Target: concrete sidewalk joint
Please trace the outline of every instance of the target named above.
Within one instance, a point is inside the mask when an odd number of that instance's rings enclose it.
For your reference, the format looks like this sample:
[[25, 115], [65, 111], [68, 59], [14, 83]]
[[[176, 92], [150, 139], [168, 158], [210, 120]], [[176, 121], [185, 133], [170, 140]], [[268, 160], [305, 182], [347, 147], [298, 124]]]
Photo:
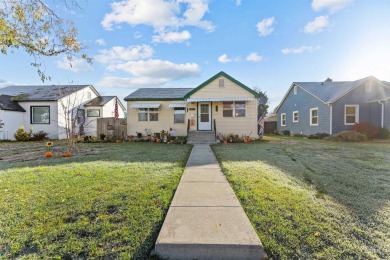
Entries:
[[160, 256], [167, 259], [262, 259], [264, 255], [263, 246], [221, 169], [209, 145], [200, 144], [194, 146], [164, 222], [155, 246], [155, 252]]

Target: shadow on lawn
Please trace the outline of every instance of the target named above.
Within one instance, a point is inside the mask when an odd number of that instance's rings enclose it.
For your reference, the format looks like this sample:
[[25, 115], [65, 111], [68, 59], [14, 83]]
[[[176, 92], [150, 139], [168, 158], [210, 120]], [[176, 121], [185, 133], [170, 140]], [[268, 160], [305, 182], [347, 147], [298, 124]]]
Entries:
[[[84, 163], [98, 161], [107, 161], [136, 162], [168, 162], [181, 163], [184, 167], [192, 146], [190, 145], [171, 145], [155, 143], [148, 143], [143, 143], [83, 143], [78, 145], [79, 152], [68, 158], [55, 154], [53, 158], [44, 158], [44, 149], [34, 158], [24, 161], [24, 157], [19, 161], [14, 161], [8, 162], [5, 160], [0, 160], [0, 170], [4, 170], [16, 168], [42, 166], [51, 166], [64, 165], [74, 163]], [[28, 143], [26, 143], [26, 148], [18, 153], [22, 154], [28, 152]], [[84, 151], [88, 149], [88, 153]]]
[[362, 219], [369, 221], [380, 210], [390, 202], [390, 164], [390, 146], [386, 144], [358, 143], [341, 143], [325, 141], [297, 140], [285, 140], [277, 142], [267, 142], [247, 144], [235, 144], [223, 146], [213, 149], [218, 151], [220, 163], [222, 158], [226, 161], [262, 161], [279, 168], [292, 177], [315, 186], [318, 194], [326, 194], [331, 196], [337, 201], [341, 203], [358, 215]]

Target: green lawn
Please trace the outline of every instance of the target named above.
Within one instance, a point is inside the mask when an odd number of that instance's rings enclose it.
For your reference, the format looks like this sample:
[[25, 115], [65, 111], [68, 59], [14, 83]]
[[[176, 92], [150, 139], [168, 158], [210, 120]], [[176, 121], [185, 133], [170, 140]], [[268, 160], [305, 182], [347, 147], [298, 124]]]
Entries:
[[[64, 259], [87, 258], [103, 258], [107, 259], [122, 258], [146, 258], [151, 251], [180, 178], [191, 149], [190, 145], [168, 145], [152, 143], [128, 143], [80, 144], [80, 154], [70, 158], [43, 158], [45, 147], [38, 143], [25, 144], [17, 143], [8, 143], [0, 145], [2, 153], [0, 163], [0, 258], [25, 258], [32, 259], [53, 258]], [[14, 161], [10, 160], [12, 154], [27, 158], [34, 152], [43, 155], [38, 158]], [[21, 149], [10, 149], [18, 145]]]
[[274, 259], [390, 259], [390, 143], [346, 143], [290, 138], [246, 144], [230, 144], [212, 146], [228, 179], [265, 247], [268, 256]]

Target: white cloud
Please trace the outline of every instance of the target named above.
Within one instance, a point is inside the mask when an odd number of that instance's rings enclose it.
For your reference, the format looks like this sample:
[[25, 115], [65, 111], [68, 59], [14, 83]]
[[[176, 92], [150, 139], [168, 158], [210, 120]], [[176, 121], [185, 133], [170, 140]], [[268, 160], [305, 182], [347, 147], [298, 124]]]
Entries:
[[154, 51], [152, 47], [148, 45], [138, 45], [136, 46], [130, 46], [126, 48], [121, 46], [115, 46], [108, 50], [107, 49], [99, 50], [99, 54], [95, 58], [96, 61], [104, 64], [119, 63], [129, 61], [137, 60], [152, 57]]
[[258, 22], [256, 26], [258, 31], [259, 32], [261, 36], [266, 36], [270, 34], [274, 31], [274, 27], [273, 27], [275, 19], [273, 18], [275, 17], [272, 17], [264, 19], [262, 21]]
[[307, 24], [304, 28], [304, 32], [307, 33], [315, 33], [320, 32], [329, 25], [329, 23], [328, 16], [321, 16], [317, 17], [312, 21]]
[[254, 62], [258, 62], [262, 60], [263, 58], [263, 57], [259, 55], [255, 52], [253, 52], [249, 54], [246, 59], [248, 61]]
[[120, 64], [113, 64], [108, 67], [110, 71], [116, 71], [121, 70], [131, 74], [135, 77], [118, 78], [120, 77], [105, 77], [97, 85], [104, 86], [114, 87], [131, 88], [160, 86], [170, 81], [197, 76], [200, 74], [200, 69], [198, 65], [194, 63], [176, 64], [169, 61], [155, 60], [150, 60], [144, 61], [131, 61]]
[[189, 31], [185, 30], [186, 31], [178, 32], [162, 32], [158, 35], [153, 36], [153, 42], [160, 42], [171, 43], [175, 42], [178, 43], [189, 40], [191, 37], [191, 35]]
[[315, 11], [319, 11], [324, 9], [328, 9], [331, 13], [334, 13], [346, 7], [352, 3], [353, 3], [354, 0], [313, 0], [311, 5], [312, 7]]
[[241, 0], [236, 0], [236, 6], [240, 6], [241, 4]]
[[65, 57], [63, 57], [62, 60], [57, 61], [57, 67], [61, 69], [68, 70], [74, 72], [91, 71], [93, 70], [92, 66], [85, 60], [80, 58], [72, 59], [74, 60], [70, 61]]
[[301, 54], [305, 52], [313, 52], [318, 50], [321, 48], [318, 46], [302, 46], [298, 48], [286, 48], [281, 50], [282, 53], [286, 55], [291, 54]]
[[112, 30], [114, 25], [122, 23], [126, 23], [135, 26], [141, 24], [151, 26], [157, 31], [169, 29], [176, 29], [185, 26], [195, 26], [210, 31], [214, 31], [214, 25], [209, 21], [202, 19], [207, 11], [208, 13], [208, 0], [174, 0], [170, 1], [160, 0], [123, 0], [112, 3], [111, 6], [112, 11], [106, 15], [101, 23], [104, 29], [108, 30]]
[[95, 41], [95, 45], [96, 44], [100, 46], [105, 46], [106, 45], [106, 41], [105, 43], [104, 39], [100, 39], [102, 38], [98, 39]]
[[221, 64], [222, 63], [237, 62], [241, 60], [240, 59], [239, 57], [233, 58], [229, 58], [227, 54], [224, 54], [220, 56], [219, 55], [218, 60]]

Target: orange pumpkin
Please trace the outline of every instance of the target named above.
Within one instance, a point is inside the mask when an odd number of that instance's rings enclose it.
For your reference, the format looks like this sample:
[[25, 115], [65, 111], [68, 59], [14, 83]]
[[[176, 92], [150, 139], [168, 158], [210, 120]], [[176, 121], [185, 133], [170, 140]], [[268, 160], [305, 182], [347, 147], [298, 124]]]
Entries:
[[45, 154], [45, 157], [49, 157], [47, 158], [52, 157], [53, 157], [53, 153], [51, 151], [47, 151]]
[[68, 151], [62, 156], [66, 157], [70, 157], [73, 155]]

